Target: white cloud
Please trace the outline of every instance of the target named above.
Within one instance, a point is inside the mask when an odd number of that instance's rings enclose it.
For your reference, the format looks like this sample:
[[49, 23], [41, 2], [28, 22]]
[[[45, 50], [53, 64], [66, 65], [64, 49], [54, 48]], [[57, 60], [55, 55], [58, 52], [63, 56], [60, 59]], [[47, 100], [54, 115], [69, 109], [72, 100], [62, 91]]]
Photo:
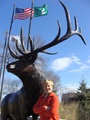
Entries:
[[60, 88], [58, 92], [60, 96], [61, 97], [63, 93], [70, 93], [71, 92], [76, 93], [79, 87], [79, 84], [77, 83], [73, 83], [75, 84], [66, 84], [62, 86], [61, 84]]
[[71, 58], [67, 57], [63, 57], [65, 58], [60, 58], [53, 61], [52, 66], [53, 69], [58, 71], [59, 70], [64, 70], [72, 64], [72, 62]]
[[11, 41], [14, 42], [17, 40], [18, 40], [18, 43], [21, 44], [20, 37], [20, 36], [15, 35], [11, 35], [10, 38]]
[[76, 56], [72, 56], [72, 58], [73, 62], [74, 62], [79, 65], [81, 65], [82, 64], [80, 59]]
[[78, 90], [79, 86], [79, 84], [77, 83], [73, 83], [75, 84], [67, 84], [63, 86], [64, 92], [65, 93], [72, 92], [76, 92]]
[[86, 70], [90, 68], [90, 66], [86, 65], [83, 65], [79, 68], [74, 70], [69, 71], [72, 72], [80, 72]]
[[87, 62], [88, 63], [90, 63], [90, 57], [89, 55]]
[[[80, 66], [76, 69], [69, 71], [72, 72], [80, 72], [85, 70], [90, 69], [90, 66], [86, 64], [83, 64], [80, 59], [76, 56], [69, 56], [71, 57], [66, 57], [57, 59], [52, 62], [51, 68], [55, 70], [56, 71], [62, 70], [66, 70], [68, 68], [72, 65], [76, 64]], [[89, 63], [90, 61], [90, 55], [89, 58], [87, 62]]]

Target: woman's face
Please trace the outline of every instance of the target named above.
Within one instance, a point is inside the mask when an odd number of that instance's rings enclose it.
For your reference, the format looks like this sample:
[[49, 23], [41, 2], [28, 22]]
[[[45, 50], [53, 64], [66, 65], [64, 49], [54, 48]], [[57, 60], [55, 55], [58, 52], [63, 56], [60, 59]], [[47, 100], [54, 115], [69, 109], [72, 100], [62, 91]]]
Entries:
[[48, 83], [44, 85], [44, 90], [47, 95], [51, 93], [52, 91], [52, 87], [50, 83]]

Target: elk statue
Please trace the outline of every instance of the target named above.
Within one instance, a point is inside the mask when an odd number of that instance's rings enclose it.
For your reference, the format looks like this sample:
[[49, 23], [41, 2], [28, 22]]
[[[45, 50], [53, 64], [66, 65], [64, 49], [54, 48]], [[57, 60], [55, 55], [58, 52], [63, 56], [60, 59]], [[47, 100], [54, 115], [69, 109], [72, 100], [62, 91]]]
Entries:
[[7, 120], [8, 118], [11, 120], [27, 120], [27, 117], [31, 115], [32, 115], [32, 120], [37, 120], [38, 115], [34, 114], [33, 109], [33, 107], [36, 102], [38, 98], [43, 92], [43, 90], [42, 83], [45, 79], [38, 69], [37, 70], [37, 66], [35, 64], [35, 60], [37, 59], [38, 53], [42, 52], [48, 54], [56, 54], [54, 53], [50, 53], [46, 51], [45, 50], [58, 44], [69, 38], [73, 35], [77, 35], [81, 38], [84, 43], [85, 44], [86, 44], [83, 37], [81, 33], [81, 29], [78, 31], [77, 21], [75, 17], [75, 30], [72, 30], [71, 25], [70, 16], [68, 11], [65, 5], [60, 1], [59, 1], [63, 7], [65, 12], [67, 23], [67, 31], [65, 35], [60, 38], [60, 37], [61, 28], [58, 20], [58, 24], [59, 28], [58, 33], [54, 40], [47, 44], [41, 47], [37, 48], [35, 48], [34, 41], [33, 43], [31, 39], [29, 34], [30, 48], [30, 50], [26, 50], [25, 47], [23, 37], [23, 29], [21, 29], [20, 39], [21, 41], [22, 49], [20, 49], [18, 45], [18, 40], [16, 43], [16, 47], [18, 51], [21, 54], [17, 54], [10, 48], [10, 44], [8, 41], [8, 45], [10, 53], [13, 58], [17, 59], [17, 61], [7, 64], [6, 69], [7, 67], [7, 71], [12, 73], [19, 77], [23, 83], [23, 87], [18, 91], [15, 93], [11, 93], [5, 96], [5, 98], [3, 98], [1, 105], [1, 119], [3, 120]]

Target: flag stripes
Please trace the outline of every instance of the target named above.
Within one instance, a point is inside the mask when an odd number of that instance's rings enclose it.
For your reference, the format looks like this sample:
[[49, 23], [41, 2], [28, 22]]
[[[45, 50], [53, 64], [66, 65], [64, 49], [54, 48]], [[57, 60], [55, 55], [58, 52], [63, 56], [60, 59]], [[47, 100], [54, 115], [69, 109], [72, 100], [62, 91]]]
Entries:
[[31, 10], [31, 8], [22, 9], [20, 8], [16, 8], [14, 19], [17, 19], [24, 20], [30, 17], [32, 11], [32, 18], [34, 14], [34, 10]]

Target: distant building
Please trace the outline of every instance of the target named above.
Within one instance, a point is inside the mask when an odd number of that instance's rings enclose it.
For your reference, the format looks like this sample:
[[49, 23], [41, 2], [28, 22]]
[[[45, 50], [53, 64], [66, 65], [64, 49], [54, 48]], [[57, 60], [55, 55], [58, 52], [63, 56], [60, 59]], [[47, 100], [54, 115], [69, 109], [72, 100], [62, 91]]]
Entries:
[[69, 103], [75, 101], [76, 101], [76, 93], [64, 93], [66, 94], [62, 94], [62, 97], [61, 102], [65, 103]]

